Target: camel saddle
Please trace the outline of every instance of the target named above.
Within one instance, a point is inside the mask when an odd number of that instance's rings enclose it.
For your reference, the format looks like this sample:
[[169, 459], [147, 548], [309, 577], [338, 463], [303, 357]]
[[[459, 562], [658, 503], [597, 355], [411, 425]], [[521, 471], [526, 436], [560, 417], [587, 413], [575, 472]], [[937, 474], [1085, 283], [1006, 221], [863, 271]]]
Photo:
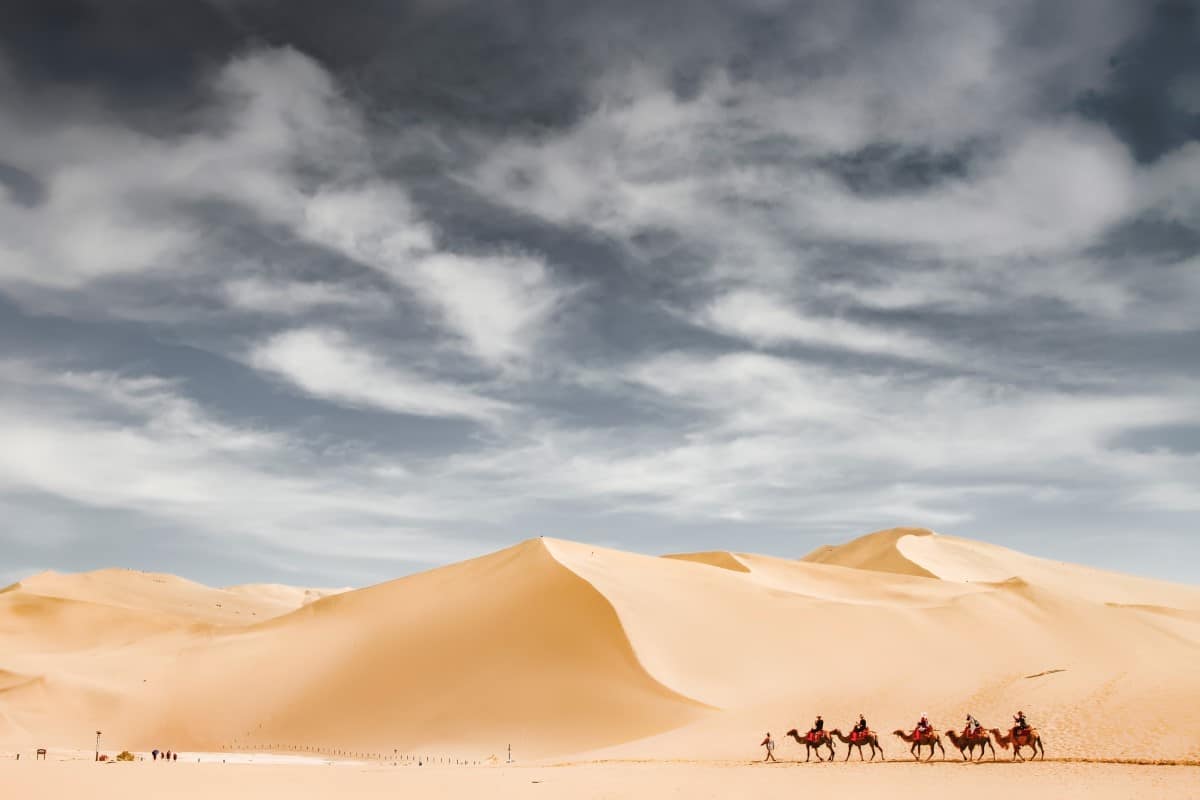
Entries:
[[869, 729], [864, 731], [852, 731], [849, 738], [851, 742], [857, 742], [869, 739], [872, 735], [872, 733]]
[[919, 728], [914, 728], [913, 735], [914, 742], [923, 742], [931, 738], [934, 731], [931, 727], [925, 732], [923, 734]]
[[823, 730], [821, 731], [810, 730], [807, 735], [807, 741], [810, 743], [816, 743], [824, 740], [827, 734]]
[[1036, 728], [1028, 727], [1023, 732], [1020, 728], [1014, 727], [1010, 733], [1012, 742], [1017, 745], [1024, 746], [1028, 745], [1037, 734]]

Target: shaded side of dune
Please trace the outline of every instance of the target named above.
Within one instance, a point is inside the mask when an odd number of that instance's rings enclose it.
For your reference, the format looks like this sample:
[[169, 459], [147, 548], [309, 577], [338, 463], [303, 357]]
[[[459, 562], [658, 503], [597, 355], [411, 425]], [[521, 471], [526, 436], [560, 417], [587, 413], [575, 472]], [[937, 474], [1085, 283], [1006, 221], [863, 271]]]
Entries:
[[453, 747], [477, 756], [501, 751], [510, 743], [524, 758], [567, 753], [649, 735], [696, 720], [706, 708], [656, 682], [640, 665], [611, 604], [587, 582], [554, 559], [540, 540], [532, 540], [491, 555], [359, 591], [328, 597], [251, 630], [226, 636], [179, 660], [176, 691], [145, 700], [166, 709], [161, 722], [143, 730], [142, 741], [176, 741], [178, 747], [213, 749], [251, 745], [309, 746], [407, 752]]
[[923, 537], [936, 535], [931, 530], [924, 528], [901, 527], [873, 532], [841, 545], [820, 547], [803, 557], [802, 561], [914, 576], [933, 578], [938, 577], [920, 565], [906, 558], [898, 547], [898, 541], [904, 537], [913, 536]]

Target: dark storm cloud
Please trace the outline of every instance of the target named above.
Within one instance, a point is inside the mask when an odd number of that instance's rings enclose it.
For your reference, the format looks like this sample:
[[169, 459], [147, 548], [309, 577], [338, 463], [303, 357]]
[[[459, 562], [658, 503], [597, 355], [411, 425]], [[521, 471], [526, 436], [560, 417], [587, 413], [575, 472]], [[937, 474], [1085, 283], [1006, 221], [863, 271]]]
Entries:
[[1140, 160], [1151, 161], [1187, 142], [1200, 139], [1200, 7], [1190, 0], [1164, 0], [1153, 5], [1153, 10], [1143, 30], [1115, 52], [1109, 60], [1110, 71], [1104, 87], [1089, 91], [1078, 100], [1084, 112], [1108, 123], [1127, 141]]
[[930, 524], [1063, 557], [1103, 561], [1085, 543], [1131, 523], [1164, 536], [1157, 546], [1106, 549], [1112, 564], [1182, 578], [1162, 554], [1184, 546], [1196, 508], [1195, 305], [1200, 296], [1200, 172], [1195, 9], [1183, 3], [702, 3], [358, 2], [240, 0], [9, 3], [0, 35], [0, 487], [8, 525], [0, 533], [22, 569], [119, 561], [228, 583], [256, 578], [326, 583], [366, 582], [545, 532], [653, 551], [730, 547], [799, 555], [824, 540], [896, 523]]

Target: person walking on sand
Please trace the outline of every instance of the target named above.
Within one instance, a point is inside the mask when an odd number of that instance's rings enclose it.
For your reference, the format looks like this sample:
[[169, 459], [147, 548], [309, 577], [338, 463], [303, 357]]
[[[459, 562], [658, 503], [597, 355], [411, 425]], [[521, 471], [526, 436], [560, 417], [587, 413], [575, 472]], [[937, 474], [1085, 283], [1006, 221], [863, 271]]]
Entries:
[[777, 761], [773, 754], [773, 750], [775, 749], [775, 742], [772, 738], [770, 733], [767, 732], [764, 739], [759, 745], [766, 748], [766, 757], [764, 758], [764, 762], [771, 761]]

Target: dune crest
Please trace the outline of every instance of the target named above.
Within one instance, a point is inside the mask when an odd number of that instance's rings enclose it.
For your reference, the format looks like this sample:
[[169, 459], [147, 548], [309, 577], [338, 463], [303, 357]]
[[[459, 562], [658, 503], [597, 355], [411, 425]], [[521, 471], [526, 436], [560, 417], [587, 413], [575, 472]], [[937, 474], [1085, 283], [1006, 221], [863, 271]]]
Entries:
[[663, 558], [689, 561], [708, 565], [737, 572], [750, 572], [750, 568], [740, 560], [739, 556], [729, 551], [706, 551], [702, 552], [667, 554]]
[[937, 577], [934, 573], [906, 557], [899, 545], [901, 541], [911, 538], [936, 537], [936, 533], [929, 529], [912, 527], [899, 527], [870, 533], [841, 545], [820, 547], [802, 558], [803, 561], [921, 577]]

